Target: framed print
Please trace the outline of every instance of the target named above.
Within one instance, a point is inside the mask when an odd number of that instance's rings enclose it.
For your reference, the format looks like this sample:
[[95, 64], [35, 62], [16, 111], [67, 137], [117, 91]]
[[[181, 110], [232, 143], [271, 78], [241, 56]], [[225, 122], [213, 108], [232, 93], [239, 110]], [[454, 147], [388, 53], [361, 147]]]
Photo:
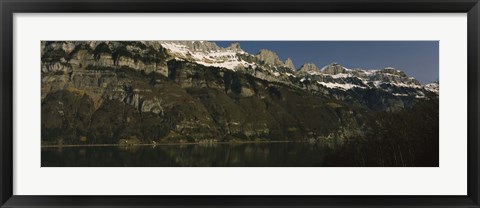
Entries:
[[242, 1], [113, 1], [45, 1], [2, 1], [1, 65], [1, 207], [105, 207], [171, 207], [234, 207], [427, 206], [479, 207], [478, 152], [478, 49], [478, 1], [335, 1], [288, 1], [270, 0], [250, 2]]

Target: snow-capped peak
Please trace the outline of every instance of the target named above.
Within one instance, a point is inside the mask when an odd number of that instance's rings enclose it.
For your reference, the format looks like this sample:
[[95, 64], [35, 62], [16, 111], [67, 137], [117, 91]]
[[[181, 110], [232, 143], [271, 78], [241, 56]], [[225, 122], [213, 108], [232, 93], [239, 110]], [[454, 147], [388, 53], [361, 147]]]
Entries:
[[424, 89], [428, 91], [433, 92], [437, 94], [439, 94], [439, 82], [437, 81], [435, 82], [434, 82], [424, 85]]
[[[245, 73], [249, 73], [258, 78], [271, 81], [283, 82], [287, 84], [296, 84], [293, 80], [297, 79], [303, 86], [311, 84], [333, 89], [348, 90], [373, 88], [388, 92], [395, 96], [414, 96], [417, 98], [425, 97], [422, 91], [430, 91], [438, 94], [438, 83], [433, 83], [423, 86], [414, 78], [406, 75], [403, 71], [390, 67], [386, 67], [382, 69], [369, 70], [365, 69], [349, 69], [335, 62], [329, 64], [319, 69], [314, 63], [304, 63], [296, 72], [292, 59], [287, 59], [285, 62], [281, 61], [275, 52], [263, 49], [258, 54], [253, 55], [243, 51], [238, 43], [234, 43], [226, 48], [219, 47], [214, 42], [204, 41], [161, 41], [160, 44], [176, 59], [181, 59], [194, 62], [202, 65], [223, 68], [235, 71], [240, 70]], [[244, 70], [248, 68], [255, 69], [254, 71]], [[413, 93], [414, 90], [419, 93]], [[308, 80], [313, 82], [306, 82]]]
[[237, 54], [243, 54], [250, 55], [241, 49], [239, 44], [233, 45], [227, 48], [223, 48], [218, 46], [213, 42], [205, 41], [162, 41], [161, 44], [164, 48], [168, 49], [171, 54], [177, 57], [196, 62], [196, 63], [207, 66], [211, 66], [224, 68], [232, 70], [235, 70], [239, 67], [245, 67], [255, 65], [254, 63], [250, 63], [240, 59]]
[[322, 71], [322, 73], [335, 75], [336, 74], [344, 73], [350, 70], [346, 68], [336, 62], [334, 62], [321, 68], [320, 71]]

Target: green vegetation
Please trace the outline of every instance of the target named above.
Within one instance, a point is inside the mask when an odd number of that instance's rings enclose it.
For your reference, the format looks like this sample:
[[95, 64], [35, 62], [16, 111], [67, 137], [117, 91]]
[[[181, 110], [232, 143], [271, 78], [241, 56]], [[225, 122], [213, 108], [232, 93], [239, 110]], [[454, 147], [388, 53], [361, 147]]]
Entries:
[[353, 164], [360, 166], [438, 166], [439, 162], [439, 107], [437, 98], [426, 100], [420, 100], [414, 104], [413, 108], [395, 112], [378, 112], [374, 119], [375, 121], [364, 136], [355, 136], [346, 138], [344, 143], [333, 148], [330, 160], [332, 165]]
[[107, 44], [102, 42], [101, 44], [100, 42], [100, 44], [96, 46], [95, 51], [94, 49], [93, 53], [95, 60], [101, 59], [100, 58], [100, 56], [105, 53], [110, 54], [112, 54], [112, 52], [110, 48]]

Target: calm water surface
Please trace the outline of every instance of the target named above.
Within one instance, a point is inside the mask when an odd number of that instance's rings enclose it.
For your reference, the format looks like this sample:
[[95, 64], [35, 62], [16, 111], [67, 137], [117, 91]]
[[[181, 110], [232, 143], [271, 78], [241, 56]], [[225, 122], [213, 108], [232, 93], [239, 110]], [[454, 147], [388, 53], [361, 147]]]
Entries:
[[233, 144], [216, 144], [204, 145], [196, 144], [178, 145], [116, 146], [107, 146], [97, 147], [93, 146], [73, 147], [43, 147], [41, 157], [42, 167], [212, 167], [310, 167], [329, 166], [328, 159], [330, 149], [325, 146], [319, 144], [301, 143], [255, 143]]

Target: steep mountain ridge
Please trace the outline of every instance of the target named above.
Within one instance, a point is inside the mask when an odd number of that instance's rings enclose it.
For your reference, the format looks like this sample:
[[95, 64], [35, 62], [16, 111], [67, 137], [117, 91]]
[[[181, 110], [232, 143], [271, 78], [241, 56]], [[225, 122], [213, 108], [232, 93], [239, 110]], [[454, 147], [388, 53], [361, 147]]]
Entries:
[[66, 41], [49, 42], [45, 41], [41, 43], [42, 99], [42, 142], [47, 144], [60, 143], [104, 143], [133, 142], [148, 143], [153, 142], [201, 142], [247, 140], [316, 140], [362, 133], [360, 129], [368, 127], [374, 111], [395, 111], [410, 107], [418, 100], [436, 99], [438, 95], [438, 84], [423, 86], [414, 79], [393, 68], [378, 70], [348, 69], [335, 62], [320, 69], [313, 65], [306, 64], [296, 70], [291, 59], [282, 62], [273, 51], [264, 50], [256, 55], [248, 54], [236, 43], [226, 48], [219, 47], [214, 42], [200, 41]]
[[[252, 55], [242, 50], [237, 42], [235, 45], [236, 51], [231, 51], [232, 47], [224, 48], [216, 46], [214, 51], [210, 50], [206, 50], [200, 51], [210, 57], [210, 62], [205, 63], [204, 59], [206, 55], [194, 55], [197, 59], [190, 60], [203, 65], [221, 67], [235, 70], [239, 70], [256, 75], [245, 69], [253, 69], [259, 71], [265, 70], [269, 76], [260, 75], [257, 77], [273, 81], [292, 83], [288, 77], [294, 77], [301, 80], [305, 79], [317, 80], [319, 85], [329, 88], [334, 88], [346, 90], [353, 88], [375, 88], [390, 92], [394, 95], [405, 96], [411, 96], [417, 98], [423, 98], [426, 91], [438, 93], [437, 91], [432, 91], [425, 85], [421, 85], [414, 77], [410, 77], [400, 70], [390, 67], [386, 67], [383, 69], [370, 70], [360, 69], [349, 69], [337, 63], [332, 63], [321, 68], [312, 63], [304, 63], [297, 71], [290, 57], [283, 63], [275, 52], [264, 49], [260, 50], [257, 55]], [[170, 49], [174, 56], [180, 53], [177, 53], [182, 46], [171, 47], [172, 42], [163, 42], [162, 45]], [[416, 91], [416, 93], [397, 93], [398, 89], [394, 88], [410, 88], [406, 91]], [[198, 51], [183, 51], [179, 54], [194, 53], [198, 53]], [[227, 58], [210, 54], [217, 54], [222, 51]], [[361, 80], [363, 84], [358, 84], [357, 80]]]

